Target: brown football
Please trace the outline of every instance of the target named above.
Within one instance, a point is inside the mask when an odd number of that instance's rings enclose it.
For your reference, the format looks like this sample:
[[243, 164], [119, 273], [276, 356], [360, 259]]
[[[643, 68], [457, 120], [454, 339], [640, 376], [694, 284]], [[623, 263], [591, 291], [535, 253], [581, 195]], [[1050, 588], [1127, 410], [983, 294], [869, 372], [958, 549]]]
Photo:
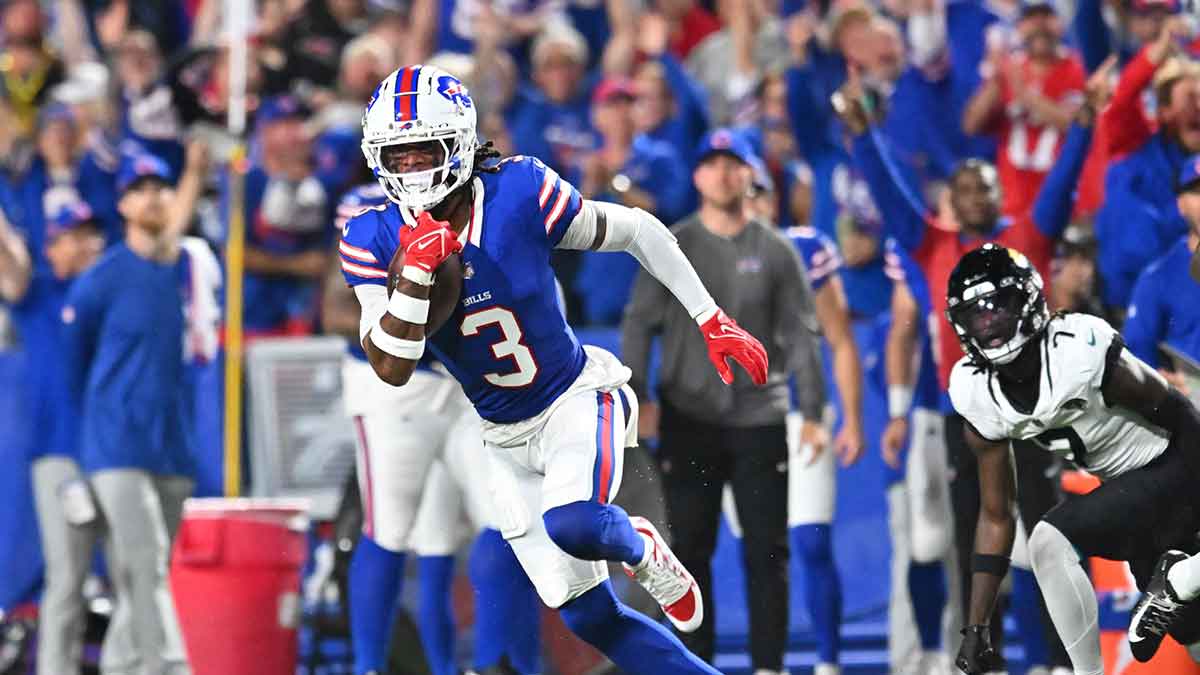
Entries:
[[[464, 269], [460, 253], [451, 254], [436, 270], [434, 282], [430, 292], [430, 306], [428, 320], [426, 324], [426, 336], [433, 335], [452, 315], [460, 299], [463, 286]], [[390, 263], [388, 270], [388, 295], [393, 290], [404, 264], [404, 249], [399, 247]]]

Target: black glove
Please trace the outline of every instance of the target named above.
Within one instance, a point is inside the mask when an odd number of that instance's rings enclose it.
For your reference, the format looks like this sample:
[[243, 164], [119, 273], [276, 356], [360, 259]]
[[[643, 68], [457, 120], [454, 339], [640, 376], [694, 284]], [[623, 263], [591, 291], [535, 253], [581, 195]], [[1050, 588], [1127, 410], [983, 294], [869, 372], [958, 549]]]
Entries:
[[1005, 662], [990, 644], [990, 628], [985, 625], [971, 625], [960, 631], [964, 638], [955, 662], [955, 666], [968, 675], [981, 675], [985, 673], [1004, 670]]

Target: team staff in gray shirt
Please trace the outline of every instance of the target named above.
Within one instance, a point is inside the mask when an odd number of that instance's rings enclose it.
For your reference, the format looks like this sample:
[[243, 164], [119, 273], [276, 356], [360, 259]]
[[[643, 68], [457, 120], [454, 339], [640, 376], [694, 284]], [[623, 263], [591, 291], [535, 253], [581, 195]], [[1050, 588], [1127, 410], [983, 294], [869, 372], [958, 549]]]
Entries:
[[[808, 420], [819, 420], [825, 403], [817, 325], [811, 290], [797, 252], [773, 225], [745, 218], [743, 208], [752, 180], [750, 143], [734, 131], [719, 128], [702, 141], [693, 179], [702, 200], [699, 211], [673, 228], [680, 246], [717, 302], [749, 332], [763, 339], [771, 365], [766, 385], [758, 388], [739, 371], [732, 386], [725, 386], [710, 367], [704, 340], [695, 331], [695, 321], [671, 300], [667, 290], [646, 273], [639, 276], [622, 324], [622, 355], [633, 371], [631, 383], [641, 402], [642, 437], [658, 435], [660, 464], [674, 551], [702, 588], [706, 621], [697, 632], [680, 636], [690, 650], [709, 661], [713, 659], [715, 618], [710, 567], [720, 516], [723, 485], [730, 482], [742, 517], [753, 670], [781, 672], [788, 626], [787, 463], [788, 457], [785, 419], [790, 407], [788, 376], [795, 372], [802, 414]], [[658, 374], [659, 405], [651, 404], [646, 385], [652, 336], [660, 335], [663, 359]]]

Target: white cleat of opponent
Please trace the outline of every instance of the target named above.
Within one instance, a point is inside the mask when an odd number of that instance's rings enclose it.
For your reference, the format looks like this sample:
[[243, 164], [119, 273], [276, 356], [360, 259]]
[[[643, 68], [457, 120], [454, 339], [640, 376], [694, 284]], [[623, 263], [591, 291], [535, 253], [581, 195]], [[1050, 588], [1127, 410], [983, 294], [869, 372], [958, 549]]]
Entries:
[[683, 632], [693, 632], [703, 623], [703, 609], [701, 593], [695, 580], [679, 561], [651, 522], [642, 517], [630, 516], [630, 522], [645, 541], [645, 553], [642, 561], [637, 566], [623, 565], [626, 573], [640, 584], [657, 601], [676, 628]]

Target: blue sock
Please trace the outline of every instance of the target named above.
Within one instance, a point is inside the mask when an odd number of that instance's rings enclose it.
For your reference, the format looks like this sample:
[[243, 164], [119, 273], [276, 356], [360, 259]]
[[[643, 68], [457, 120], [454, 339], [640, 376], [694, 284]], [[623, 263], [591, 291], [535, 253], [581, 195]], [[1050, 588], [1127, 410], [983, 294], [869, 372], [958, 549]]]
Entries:
[[634, 529], [625, 511], [617, 506], [588, 501], [579, 501], [549, 509], [542, 515], [549, 538], [565, 552], [574, 557], [585, 560], [604, 560], [635, 565], [641, 562], [644, 556], [644, 540]]
[[1033, 572], [1011, 566], [1012, 576], [1012, 592], [1010, 608], [1015, 622], [1018, 635], [1025, 652], [1025, 665], [1049, 665], [1049, 652], [1039, 602], [1039, 590]]
[[719, 675], [717, 671], [689, 652], [675, 636], [662, 625], [620, 603], [613, 592], [611, 582], [607, 581], [563, 605], [559, 611], [566, 625], [578, 636], [599, 650], [623, 671], [632, 675], [667, 675], [701, 673]]
[[458, 671], [455, 665], [455, 626], [450, 602], [455, 563], [454, 556], [423, 556], [418, 558], [419, 588], [418, 621], [420, 637], [428, 664], [432, 675], [457, 675]]
[[498, 664], [506, 655], [511, 666], [521, 673], [541, 673], [540, 615], [541, 603], [512, 549], [497, 530], [485, 529], [478, 536], [472, 548], [469, 564], [469, 572], [475, 596], [475, 668], [480, 671]]
[[937, 651], [941, 647], [942, 615], [947, 597], [947, 590], [942, 562], [920, 563], [910, 561], [908, 572], [908, 585], [922, 647], [923, 651]]
[[842, 605], [841, 585], [833, 558], [830, 528], [829, 524], [807, 524], [795, 527], [790, 530], [792, 548], [802, 567], [807, 607], [812, 618], [817, 645], [818, 661], [822, 663], [837, 664], [840, 651], [840, 628]]
[[392, 623], [403, 580], [405, 554], [390, 551], [381, 547], [366, 535], [362, 535], [353, 555], [349, 571], [349, 612], [356, 673], [362, 674], [372, 670], [383, 672]]

